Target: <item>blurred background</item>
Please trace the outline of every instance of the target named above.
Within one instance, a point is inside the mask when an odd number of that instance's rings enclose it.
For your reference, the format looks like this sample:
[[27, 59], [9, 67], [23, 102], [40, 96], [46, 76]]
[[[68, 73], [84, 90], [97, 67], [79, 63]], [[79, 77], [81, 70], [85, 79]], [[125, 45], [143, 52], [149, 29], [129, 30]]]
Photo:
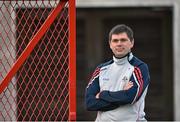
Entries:
[[148, 93], [146, 99], [146, 106], [145, 111], [147, 120], [172, 120], [179, 119], [175, 115], [179, 114], [175, 107], [175, 100], [174, 86], [177, 81], [174, 77], [174, 73], [179, 69], [173, 68], [174, 63], [174, 59], [176, 55], [175, 51], [173, 50], [173, 46], [175, 38], [173, 34], [174, 27], [175, 17], [174, 5], [180, 5], [177, 1], [167, 0], [151, 1], [147, 2], [138, 0], [127, 0], [126, 2], [119, 0], [112, 0], [111, 2], [107, 0], [97, 0], [99, 1], [89, 0], [86, 1], [82, 0], [77, 0], [77, 59], [77, 120], [94, 120], [96, 117], [96, 112], [88, 112], [85, 108], [84, 99], [85, 89], [94, 70], [99, 63], [105, 62], [112, 59], [112, 54], [109, 48], [108, 39], [108, 33], [112, 27], [118, 24], [125, 24], [131, 27], [134, 31], [135, 45], [132, 51], [134, 55], [138, 57], [148, 64], [150, 72], [151, 79]]

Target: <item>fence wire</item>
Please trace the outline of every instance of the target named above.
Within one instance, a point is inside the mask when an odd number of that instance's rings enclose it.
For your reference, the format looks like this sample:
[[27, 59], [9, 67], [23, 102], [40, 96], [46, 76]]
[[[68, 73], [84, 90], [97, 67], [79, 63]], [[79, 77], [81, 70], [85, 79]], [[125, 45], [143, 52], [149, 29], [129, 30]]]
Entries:
[[[67, 2], [63, 9], [56, 19], [50, 27], [43, 37], [33, 50], [33, 51], [18, 71], [11, 81], [7, 87], [0, 95], [0, 121], [10, 120], [27, 121], [32, 121], [49, 120], [53, 121], [68, 120], [69, 104], [69, 90], [69, 83], [68, 79], [69, 73], [69, 58], [68, 47], [69, 49], [68, 33], [69, 29], [68, 22], [69, 15], [68, 14], [69, 6]], [[0, 82], [1, 82], [28, 44], [31, 39], [36, 33], [42, 25], [47, 18], [53, 8], [56, 7], [59, 1], [43, 1], [30, 1], [0, 1]]]

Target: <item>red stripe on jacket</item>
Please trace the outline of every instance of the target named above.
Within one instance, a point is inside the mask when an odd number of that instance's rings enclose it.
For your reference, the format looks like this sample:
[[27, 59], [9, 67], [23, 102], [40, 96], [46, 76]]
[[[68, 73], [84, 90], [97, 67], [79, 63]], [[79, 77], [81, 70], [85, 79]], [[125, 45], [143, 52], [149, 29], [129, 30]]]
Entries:
[[134, 71], [137, 78], [138, 82], [140, 86], [139, 87], [138, 98], [140, 96], [143, 90], [143, 82], [144, 82], [142, 78], [142, 74], [139, 68], [137, 67], [136, 66]]

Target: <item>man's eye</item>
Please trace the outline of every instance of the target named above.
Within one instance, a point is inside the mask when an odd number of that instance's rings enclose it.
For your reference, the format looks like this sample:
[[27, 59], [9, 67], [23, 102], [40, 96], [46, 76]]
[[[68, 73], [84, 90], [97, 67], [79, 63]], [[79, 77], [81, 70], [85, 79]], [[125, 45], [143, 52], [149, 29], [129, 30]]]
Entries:
[[120, 40], [116, 39], [113, 39], [112, 42], [118, 42]]
[[124, 42], [129, 40], [125, 38], [121, 38], [123, 39], [113, 39], [112, 42], [118, 42], [119, 41]]
[[127, 39], [123, 39], [119, 40], [122, 42], [129, 41]]

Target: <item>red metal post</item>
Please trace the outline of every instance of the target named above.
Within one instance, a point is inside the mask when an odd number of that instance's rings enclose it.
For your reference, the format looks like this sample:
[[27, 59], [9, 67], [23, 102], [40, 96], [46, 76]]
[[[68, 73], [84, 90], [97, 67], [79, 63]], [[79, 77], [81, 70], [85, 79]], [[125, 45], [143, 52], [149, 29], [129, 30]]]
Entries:
[[[22, 53], [14, 64], [11, 69], [7, 74], [5, 78], [0, 83], [1, 83], [0, 86], [0, 94], [2, 93], [7, 86], [11, 80], [12, 78], [19, 69], [30, 54], [33, 50], [36, 45], [40, 40], [45, 33], [51, 25], [57, 16], [65, 5], [66, 2], [68, 2], [63, 0], [61, 1], [60, 1], [57, 7], [53, 10], [44, 23], [36, 34], [29, 43], [26, 48]], [[75, 23], [74, 24], [71, 20], [70, 24], [73, 28], [73, 29], [70, 30], [74, 30], [74, 28], [75, 27], [73, 27]], [[74, 45], [75, 40], [73, 40], [72, 43], [72, 45]], [[73, 5], [75, 3], [70, 2], [73, 7]], [[75, 39], [73, 36], [70, 38]], [[73, 14], [73, 12], [69, 12], [72, 14]], [[74, 0], [69, 0], [72, 1], [74, 2]], [[74, 49], [70, 49], [73, 50], [74, 52]], [[72, 65], [70, 68], [73, 67]], [[73, 32], [72, 35], [74, 35]], [[69, 73], [72, 74], [74, 73]], [[71, 19], [73, 19], [72, 17]], [[71, 46], [73, 47], [75, 46]], [[72, 70], [74, 70], [73, 68]]]
[[76, 13], [75, 0], [69, 0], [69, 120], [76, 120]]

